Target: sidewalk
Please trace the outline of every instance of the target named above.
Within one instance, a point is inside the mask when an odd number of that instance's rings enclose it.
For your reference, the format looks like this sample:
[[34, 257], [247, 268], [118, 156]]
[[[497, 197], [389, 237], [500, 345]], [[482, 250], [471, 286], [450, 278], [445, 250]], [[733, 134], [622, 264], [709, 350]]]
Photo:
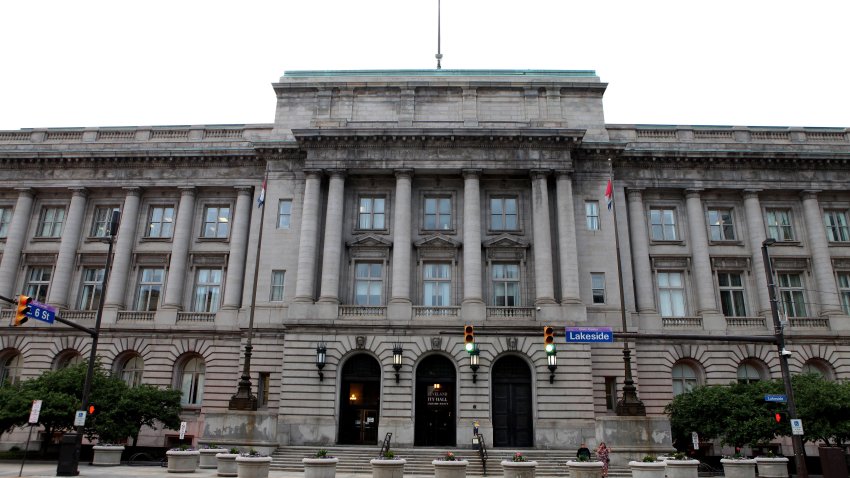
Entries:
[[[193, 473], [168, 473], [166, 467], [152, 466], [124, 466], [110, 467], [96, 466], [80, 463], [79, 468], [79, 477], [105, 477], [114, 478], [159, 477], [169, 477], [174, 478], [182, 476], [196, 478], [217, 477], [217, 469], [198, 469]], [[49, 462], [29, 461], [24, 465], [22, 477], [37, 478], [56, 477], [57, 462]], [[17, 477], [21, 466], [20, 462], [0, 461], [0, 477]], [[271, 470], [268, 478], [303, 478], [303, 472], [291, 472]], [[337, 473], [336, 478], [364, 478], [372, 475]]]

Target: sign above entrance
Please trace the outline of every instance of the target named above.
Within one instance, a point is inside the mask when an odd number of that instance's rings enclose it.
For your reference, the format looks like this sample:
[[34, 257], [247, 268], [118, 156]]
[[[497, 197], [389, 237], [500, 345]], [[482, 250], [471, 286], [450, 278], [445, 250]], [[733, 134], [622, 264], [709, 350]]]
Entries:
[[565, 338], [567, 343], [588, 343], [609, 342], [613, 342], [614, 338], [612, 328], [608, 327], [566, 327], [565, 332]]

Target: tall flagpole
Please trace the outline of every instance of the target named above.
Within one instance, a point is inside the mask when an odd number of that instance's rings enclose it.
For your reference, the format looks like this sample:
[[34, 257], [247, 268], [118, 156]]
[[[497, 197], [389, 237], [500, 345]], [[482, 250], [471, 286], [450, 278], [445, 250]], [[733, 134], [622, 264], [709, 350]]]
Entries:
[[[622, 398], [616, 403], [616, 415], [621, 416], [646, 416], [645, 406], [638, 397], [631, 370], [631, 352], [627, 340], [623, 340], [624, 381]], [[605, 194], [608, 204], [608, 208], [612, 211], [613, 215], [617, 265], [619, 281], [619, 295], [621, 310], [622, 332], [628, 332], [628, 327], [626, 313], [626, 307], [624, 295], [624, 283], [621, 259], [620, 245], [615, 204], [614, 205], [613, 170], [613, 164], [609, 158], [610, 173]]]
[[441, 60], [443, 56], [441, 53], [441, 29], [440, 22], [441, 18], [440, 5], [440, 0], [438, 0], [438, 44], [437, 53], [435, 57], [437, 61], [436, 69], [441, 69]]
[[253, 330], [259, 268], [261, 247], [262, 243], [265, 211], [265, 197], [268, 175], [268, 167], [266, 167], [261, 190], [258, 199], [258, 206], [261, 210], [260, 215], [259, 231], [256, 252], [251, 302], [249, 310], [249, 322], [246, 342], [243, 372], [239, 381], [237, 392], [231, 397], [228, 409], [233, 410], [258, 410], [258, 399], [252, 392], [252, 385], [250, 377], [250, 369], [253, 346], [252, 345]]

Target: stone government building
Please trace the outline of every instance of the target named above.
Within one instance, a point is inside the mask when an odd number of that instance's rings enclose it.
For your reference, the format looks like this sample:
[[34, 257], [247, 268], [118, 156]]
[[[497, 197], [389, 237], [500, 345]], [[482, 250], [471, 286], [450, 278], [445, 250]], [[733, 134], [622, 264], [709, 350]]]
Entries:
[[[247, 443], [265, 450], [287, 445], [376, 444], [390, 431], [397, 446], [469, 447], [475, 420], [490, 447], [576, 448], [580, 442], [608, 441], [621, 452], [671, 448], [664, 407], [673, 396], [696, 385], [780, 377], [774, 345], [665, 339], [633, 341], [632, 371], [647, 417], [617, 417], [614, 411], [624, 380], [622, 344], [566, 344], [564, 326], [611, 327], [622, 332], [614, 221], [603, 194], [612, 171], [629, 332], [765, 336], [773, 333], [761, 245], [767, 237], [778, 241], [771, 249], [787, 330], [792, 373], [815, 371], [833, 379], [850, 379], [850, 187], [850, 129], [605, 124], [602, 101], [606, 86], [592, 71], [425, 70], [417, 71], [287, 71], [275, 86], [277, 109], [274, 124], [32, 129], [0, 132], [0, 295], [26, 294], [59, 308], [61, 316], [91, 328], [100, 296], [106, 294], [99, 353], [105, 365], [129, 381], [182, 388], [187, 432], [196, 442]], [[90, 337], [59, 324], [31, 322], [0, 335], [0, 364], [5, 380], [20, 380], [88, 358]], [[241, 369], [257, 269], [251, 378], [260, 404], [258, 412], [228, 411]], [[115, 208], [123, 212], [107, 288], [102, 290], [108, 219]], [[542, 334], [543, 325], [556, 327], [558, 368], [548, 369]], [[463, 345], [463, 325], [474, 324], [480, 364], [474, 371]], [[177, 436], [172, 430], [147, 433], [139, 444], [164, 447]], [[2, 449], [24, 442], [23, 434], [3, 435]], [[326, 366], [317, 368], [317, 349], [326, 350]], [[256, 205], [267, 174], [263, 208]], [[14, 313], [4, 305], [3, 321]]]

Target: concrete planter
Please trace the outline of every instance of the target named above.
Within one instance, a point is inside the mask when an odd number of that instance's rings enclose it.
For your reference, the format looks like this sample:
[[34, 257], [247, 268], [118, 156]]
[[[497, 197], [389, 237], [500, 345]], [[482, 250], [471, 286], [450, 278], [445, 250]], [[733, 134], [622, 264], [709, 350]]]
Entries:
[[516, 462], [505, 460], [500, 462], [503, 469], [503, 474], [504, 478], [535, 478], [537, 462], [535, 461]]
[[599, 461], [587, 461], [583, 462], [573, 461], [568, 461], [566, 465], [568, 469], [570, 478], [601, 478], [603, 466], [603, 462]]
[[335, 478], [336, 469], [339, 459], [337, 458], [305, 458], [301, 460], [304, 467], [304, 478]]
[[667, 478], [698, 478], [698, 467], [700, 463], [698, 460], [677, 460], [669, 459], [665, 461], [667, 465], [666, 472]]
[[268, 478], [270, 465], [272, 458], [265, 456], [240, 456], [242, 455], [236, 457], [237, 473], [239, 478]]
[[225, 477], [238, 477], [238, 472], [236, 463], [236, 459], [239, 455], [238, 454], [225, 452], [226, 453], [219, 453], [215, 455], [217, 464], [217, 475]]
[[373, 478], [403, 478], [404, 467], [406, 463], [406, 459], [372, 459], [370, 462], [372, 469], [372, 474]]
[[190, 451], [173, 450], [166, 452], [168, 463], [167, 471], [170, 473], [190, 473], [195, 472], [198, 466], [200, 453], [196, 450]]
[[433, 460], [432, 463], [435, 469], [435, 478], [465, 478], [468, 461], [464, 460], [447, 461], [443, 460]]
[[756, 460], [752, 459], [720, 459], [724, 470], [724, 476], [727, 478], [755, 478], [756, 464]]
[[199, 468], [204, 469], [213, 469], [217, 468], [217, 462], [216, 455], [222, 453], [226, 453], [229, 451], [226, 449], [212, 448], [206, 449], [200, 449]]
[[94, 455], [92, 465], [97, 466], [116, 466], [120, 465], [121, 456], [125, 448], [122, 446], [105, 446], [97, 445], [93, 447]]
[[788, 465], [789, 459], [785, 457], [755, 457], [759, 478], [789, 478]]
[[664, 478], [666, 473], [667, 463], [662, 461], [648, 462], [630, 461], [628, 464], [631, 470], [633, 478]]

